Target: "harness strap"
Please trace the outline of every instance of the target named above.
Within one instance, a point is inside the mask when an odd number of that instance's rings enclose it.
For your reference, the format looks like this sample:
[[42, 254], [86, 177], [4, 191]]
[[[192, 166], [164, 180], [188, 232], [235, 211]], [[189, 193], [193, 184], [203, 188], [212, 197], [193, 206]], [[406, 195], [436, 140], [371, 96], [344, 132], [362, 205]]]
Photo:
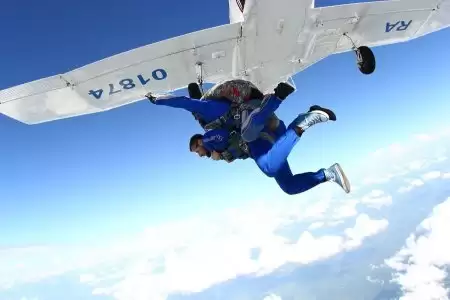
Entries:
[[[236, 131], [231, 131], [228, 143], [229, 145], [227, 149], [221, 153], [223, 159], [228, 161], [232, 161], [236, 159], [246, 159], [250, 157], [250, 151], [248, 145]], [[273, 144], [275, 143], [275, 139], [268, 133], [264, 132], [259, 133], [259, 137]], [[236, 157], [231, 152], [233, 148], [239, 153]]]
[[[230, 134], [228, 141], [228, 146], [226, 150], [221, 153], [223, 158], [229, 161], [231, 161], [238, 158], [241, 159], [245, 159], [249, 157], [248, 147], [236, 130], [232, 130]], [[233, 155], [232, 152], [233, 150], [238, 153]]]
[[[232, 107], [231, 109], [226, 112], [226, 113], [215, 120], [205, 124], [204, 129], [208, 131], [211, 130], [220, 128], [224, 127], [228, 120], [232, 117], [233, 117], [235, 121], [240, 119], [240, 115], [238, 109]], [[234, 127], [236, 126], [231, 126]]]
[[253, 110], [259, 106], [259, 103], [243, 103], [238, 105], [232, 104], [230, 109], [223, 115], [215, 120], [210, 122], [203, 126], [204, 130], [209, 130], [221, 128], [225, 127], [225, 126], [229, 119], [233, 118], [233, 124], [227, 127], [236, 129], [241, 127], [241, 115], [243, 111], [249, 110]]

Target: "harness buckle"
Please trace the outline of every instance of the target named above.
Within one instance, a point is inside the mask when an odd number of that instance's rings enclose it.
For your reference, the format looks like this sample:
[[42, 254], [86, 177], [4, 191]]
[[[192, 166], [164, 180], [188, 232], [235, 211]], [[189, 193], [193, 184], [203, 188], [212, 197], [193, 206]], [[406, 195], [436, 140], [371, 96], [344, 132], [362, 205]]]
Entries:
[[249, 153], [249, 151], [247, 143], [242, 140], [239, 141], [239, 146], [245, 153]]

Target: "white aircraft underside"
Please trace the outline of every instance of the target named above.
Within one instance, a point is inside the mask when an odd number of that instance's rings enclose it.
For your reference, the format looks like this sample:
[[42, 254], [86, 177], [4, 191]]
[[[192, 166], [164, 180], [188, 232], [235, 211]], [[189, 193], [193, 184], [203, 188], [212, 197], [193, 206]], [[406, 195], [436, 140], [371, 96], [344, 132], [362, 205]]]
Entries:
[[[250, 80], [264, 92], [270, 91], [281, 81], [286, 80], [329, 55], [356, 50], [361, 46], [373, 47], [408, 41], [445, 28], [450, 25], [450, 0], [396, 0], [315, 8], [312, 0], [229, 0], [230, 24], [206, 29], [145, 46], [101, 60], [66, 73], [45, 78], [0, 91], [0, 113], [27, 124], [33, 124], [104, 111], [145, 99], [147, 92], [162, 94], [187, 87], [188, 83], [200, 81], [214, 83], [235, 78]], [[368, 74], [373, 71], [364, 72], [360, 67], [361, 72]]]

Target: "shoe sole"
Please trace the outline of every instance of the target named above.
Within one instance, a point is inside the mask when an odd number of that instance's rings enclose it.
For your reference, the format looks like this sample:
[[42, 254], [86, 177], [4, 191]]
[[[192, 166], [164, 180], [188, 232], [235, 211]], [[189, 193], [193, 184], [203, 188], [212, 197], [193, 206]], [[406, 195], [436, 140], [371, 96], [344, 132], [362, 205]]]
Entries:
[[337, 175], [338, 175], [341, 182], [343, 182], [344, 186], [344, 190], [346, 193], [350, 193], [351, 190], [350, 183], [341, 166], [337, 163], [334, 165], [337, 171]]
[[336, 121], [337, 119], [335, 114], [332, 110], [316, 105], [310, 107], [309, 112], [313, 112], [314, 111], [319, 112], [319, 111], [323, 112], [328, 115], [329, 120]]

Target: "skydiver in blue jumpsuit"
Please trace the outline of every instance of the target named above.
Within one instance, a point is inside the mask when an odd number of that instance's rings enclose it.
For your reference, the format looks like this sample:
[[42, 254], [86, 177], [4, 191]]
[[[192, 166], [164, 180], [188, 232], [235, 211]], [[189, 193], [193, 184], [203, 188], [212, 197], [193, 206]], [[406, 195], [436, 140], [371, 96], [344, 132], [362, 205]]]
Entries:
[[[294, 91], [293, 87], [285, 83], [281, 83], [274, 89], [274, 93], [267, 95], [268, 97], [264, 100], [262, 105], [252, 111], [242, 120], [241, 127], [241, 135], [244, 141], [249, 142], [258, 138], [259, 134], [264, 127], [265, 123], [268, 119], [285, 99], [289, 95]], [[150, 93], [145, 96], [152, 102], [157, 105], [162, 105], [177, 108], [181, 108], [195, 114], [199, 115], [202, 120], [207, 123], [211, 122], [219, 118], [228, 112], [230, 108], [230, 103], [227, 101], [219, 101], [215, 100], [211, 101], [207, 101], [195, 99], [185, 96], [173, 96], [171, 95], [159, 97], [154, 97]], [[231, 125], [232, 119], [226, 121], [226, 125]]]
[[[308, 112], [301, 114], [286, 128], [282, 120], [275, 135], [276, 142], [272, 143], [265, 139], [260, 138], [248, 143], [250, 156], [256, 163], [263, 173], [270, 177], [274, 178], [282, 190], [289, 195], [295, 195], [306, 191], [322, 183], [330, 181], [334, 182], [343, 188], [346, 193], [350, 193], [350, 184], [339, 164], [335, 164], [327, 169], [323, 168], [315, 172], [310, 172], [293, 175], [287, 160], [288, 156], [303, 134], [308, 128], [316, 124], [326, 122], [330, 120], [335, 121], [337, 116], [330, 110], [319, 106], [312, 106]], [[211, 156], [216, 160], [220, 159], [219, 153], [225, 150], [228, 144], [229, 132], [225, 129], [216, 129], [207, 132], [203, 135], [197, 134], [191, 137], [190, 144], [190, 148], [191, 152], [195, 152], [200, 156]]]

